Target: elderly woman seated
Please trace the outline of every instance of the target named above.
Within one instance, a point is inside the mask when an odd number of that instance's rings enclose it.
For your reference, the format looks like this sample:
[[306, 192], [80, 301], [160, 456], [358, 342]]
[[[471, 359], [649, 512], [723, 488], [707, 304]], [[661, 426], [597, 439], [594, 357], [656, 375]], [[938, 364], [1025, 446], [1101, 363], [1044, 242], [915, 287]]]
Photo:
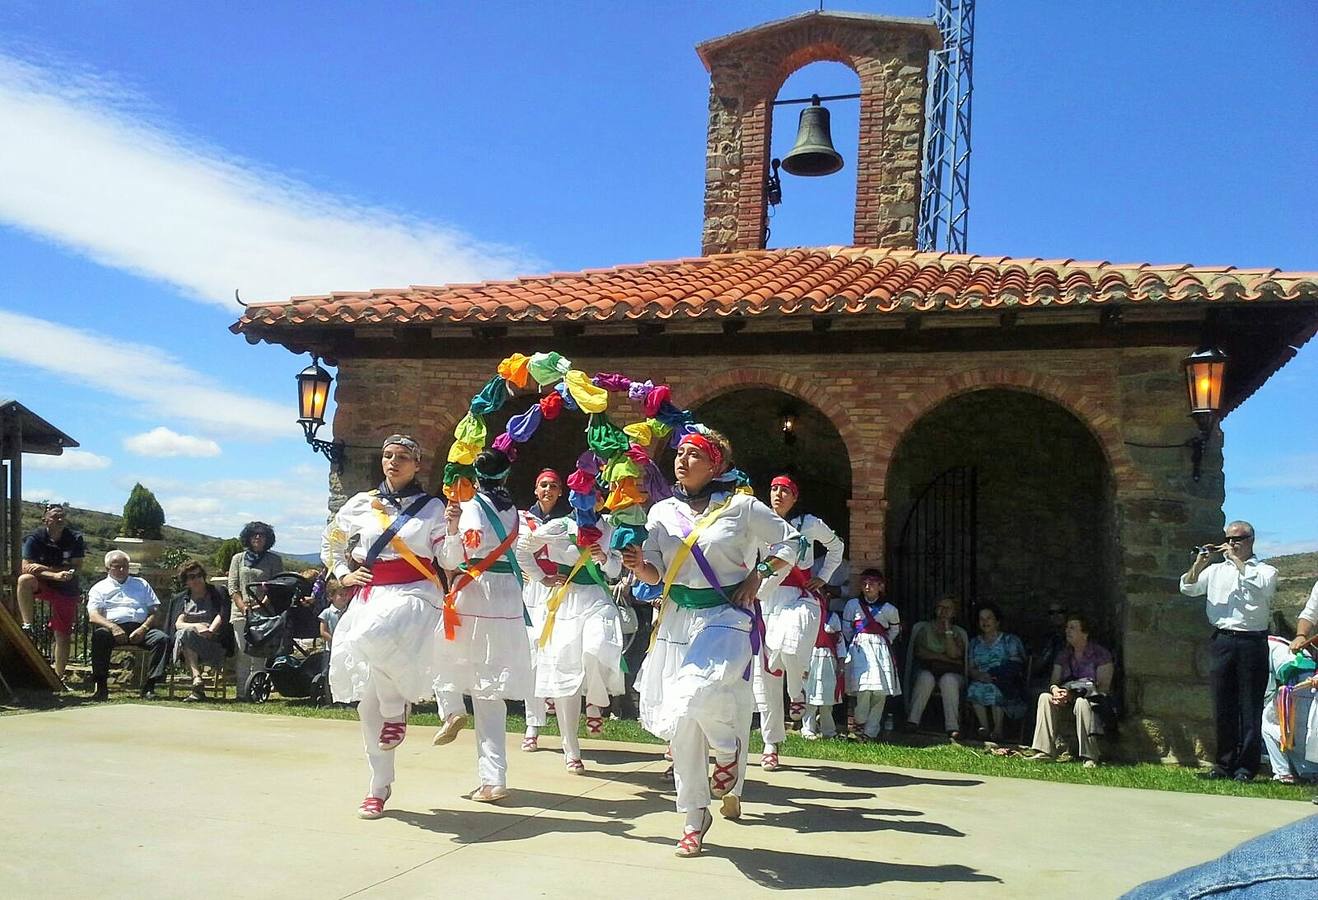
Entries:
[[959, 738], [959, 708], [966, 667], [967, 636], [965, 630], [955, 624], [956, 612], [961, 602], [955, 595], [945, 595], [936, 602], [933, 620], [916, 623], [909, 637], [906, 682], [911, 685], [907, 724], [910, 729], [918, 728], [927, 704], [936, 686], [941, 696], [945, 729], [950, 738]]
[[1095, 738], [1105, 732], [1098, 711], [1099, 698], [1109, 695], [1113, 681], [1114, 665], [1110, 652], [1089, 638], [1090, 625], [1084, 616], [1073, 613], [1068, 615], [1066, 626], [1067, 645], [1053, 666], [1050, 690], [1039, 694], [1036, 729], [1032, 746], [1036, 752], [1031, 758], [1037, 760], [1053, 759], [1058, 751], [1060, 717], [1070, 709], [1074, 719], [1078, 742], [1078, 754], [1088, 769], [1097, 766], [1100, 754]]
[[[1002, 632], [1002, 611], [994, 604], [981, 604], [976, 613], [980, 634], [971, 640], [969, 648], [969, 682], [966, 692], [979, 724], [979, 738], [1002, 740], [1004, 718], [1022, 719], [1026, 710], [1023, 694], [1026, 660], [1024, 646], [1017, 636]], [[989, 723], [990, 712], [992, 717], [991, 730]]]
[[192, 689], [185, 703], [206, 700], [201, 672], [202, 665], [217, 667], [222, 665], [227, 654], [227, 645], [231, 639], [228, 634], [229, 603], [221, 591], [209, 583], [206, 570], [199, 562], [192, 560], [179, 567], [178, 578], [184, 589], [174, 597], [172, 608], [178, 612], [175, 626], [174, 657], [175, 664], [181, 657], [189, 667], [192, 677]]

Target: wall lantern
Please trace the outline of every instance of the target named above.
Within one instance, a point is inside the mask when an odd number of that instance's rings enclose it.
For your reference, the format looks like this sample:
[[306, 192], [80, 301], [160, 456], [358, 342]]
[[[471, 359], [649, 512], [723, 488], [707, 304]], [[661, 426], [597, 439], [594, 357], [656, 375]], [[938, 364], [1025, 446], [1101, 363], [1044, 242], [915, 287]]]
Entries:
[[313, 363], [297, 374], [299, 414], [298, 422], [302, 425], [307, 443], [317, 452], [323, 453], [337, 471], [341, 471], [343, 459], [344, 446], [342, 441], [327, 441], [315, 438], [316, 433], [325, 422], [324, 417], [332, 378], [326, 370], [319, 365], [318, 357], [313, 357]]
[[790, 446], [795, 444], [796, 436], [797, 415], [795, 411], [791, 409], [784, 409], [781, 415], [781, 431], [784, 444]]
[[1218, 348], [1201, 347], [1181, 361], [1185, 375], [1191, 416], [1199, 427], [1200, 435], [1191, 441], [1192, 452], [1193, 480], [1199, 481], [1203, 452], [1220, 414], [1227, 356]]

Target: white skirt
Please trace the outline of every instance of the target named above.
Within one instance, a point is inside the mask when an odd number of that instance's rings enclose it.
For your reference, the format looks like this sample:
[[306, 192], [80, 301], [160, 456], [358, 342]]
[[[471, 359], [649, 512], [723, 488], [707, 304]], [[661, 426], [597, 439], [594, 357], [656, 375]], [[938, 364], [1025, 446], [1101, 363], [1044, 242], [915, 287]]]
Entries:
[[440, 623], [437, 640], [437, 677], [433, 680], [436, 694], [449, 693], [469, 694], [473, 699], [526, 699], [533, 690], [531, 653], [523, 611], [522, 588], [512, 573], [486, 573], [460, 590], [454, 605], [460, 618], [454, 641], [446, 640]]
[[861, 632], [856, 635], [850, 647], [846, 673], [846, 687], [848, 694], [863, 691], [879, 691], [892, 696], [899, 695], [901, 690], [890, 648], [886, 640], [878, 635]]
[[637, 676], [636, 684], [640, 694], [640, 713], [643, 727], [662, 739], [671, 740], [681, 719], [694, 715], [735, 731], [738, 727], [738, 708], [752, 709], [754, 700], [750, 682], [743, 677], [751, 660], [750, 641], [751, 617], [744, 611], [727, 604], [705, 609], [684, 609], [668, 601], [654, 644]]
[[812, 649], [818, 633], [821, 614], [819, 600], [795, 587], [777, 587], [760, 600], [766, 626], [765, 642], [771, 667], [780, 670], [779, 659], [783, 656], [806, 655]]
[[364, 600], [360, 595], [354, 599], [336, 626], [331, 647], [329, 678], [332, 695], [338, 703], [362, 700], [364, 688], [374, 671], [384, 675], [407, 701], [430, 699], [436, 670], [436, 629], [439, 624], [443, 597], [439, 590], [427, 580], [405, 584], [371, 586]]
[[814, 647], [804, 685], [805, 703], [815, 706], [826, 706], [841, 702], [841, 698], [837, 697], [839, 664], [832, 651], [826, 648]]
[[541, 648], [536, 634], [536, 680], [535, 695], [539, 697], [571, 697], [582, 692], [587, 669], [600, 678], [609, 695], [620, 695], [625, 691], [622, 667], [623, 638], [619, 613], [611, 599], [596, 585], [571, 584], [565, 593], [558, 608], [549, 642]]
[[538, 652], [538, 641], [547, 615], [546, 602], [553, 589], [532, 579], [528, 579], [523, 592], [523, 600], [527, 614], [532, 622], [526, 628], [531, 655], [532, 679], [534, 684]]

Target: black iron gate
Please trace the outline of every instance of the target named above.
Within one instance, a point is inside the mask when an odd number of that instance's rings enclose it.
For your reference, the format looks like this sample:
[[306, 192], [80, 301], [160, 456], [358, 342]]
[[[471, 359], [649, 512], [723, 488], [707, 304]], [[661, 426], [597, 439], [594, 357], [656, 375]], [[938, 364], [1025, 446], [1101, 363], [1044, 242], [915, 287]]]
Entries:
[[932, 617], [934, 605], [941, 596], [950, 593], [960, 596], [962, 603], [958, 622], [969, 628], [969, 618], [976, 602], [977, 470], [973, 467], [955, 467], [942, 472], [922, 490], [908, 514], [892, 553], [890, 593], [900, 607], [903, 620], [907, 627]]

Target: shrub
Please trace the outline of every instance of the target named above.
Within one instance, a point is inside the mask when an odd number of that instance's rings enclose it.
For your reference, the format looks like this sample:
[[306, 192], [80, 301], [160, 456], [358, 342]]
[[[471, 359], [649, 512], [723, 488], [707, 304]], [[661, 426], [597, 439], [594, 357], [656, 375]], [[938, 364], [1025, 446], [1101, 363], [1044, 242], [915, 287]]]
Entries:
[[164, 569], [172, 571], [177, 569], [190, 559], [192, 558], [192, 554], [186, 549], [181, 547], [170, 547], [163, 552], [160, 559], [160, 567]]
[[227, 573], [233, 556], [245, 549], [237, 537], [225, 539], [214, 552], [212, 560], [214, 564], [214, 570], [218, 573]]
[[164, 511], [151, 491], [137, 482], [133, 488], [123, 510], [123, 536], [151, 540], [161, 540], [165, 517]]

